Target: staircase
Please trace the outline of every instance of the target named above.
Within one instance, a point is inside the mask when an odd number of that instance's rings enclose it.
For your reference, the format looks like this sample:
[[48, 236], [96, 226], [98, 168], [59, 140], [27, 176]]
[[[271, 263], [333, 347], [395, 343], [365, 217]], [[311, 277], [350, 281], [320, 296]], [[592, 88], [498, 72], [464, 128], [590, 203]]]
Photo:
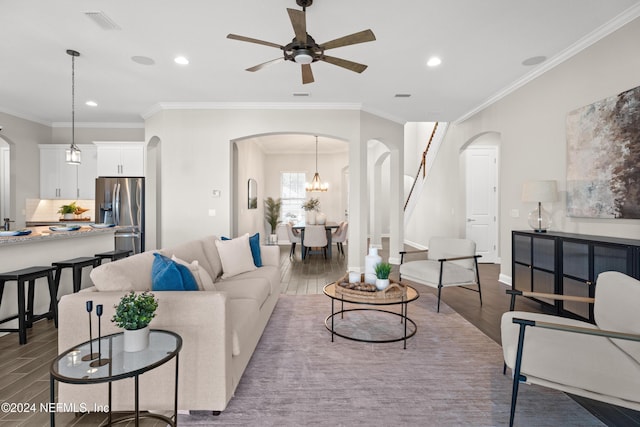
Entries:
[[[448, 127], [448, 123], [443, 123], [435, 122], [429, 139], [423, 152], [421, 161], [419, 165], [418, 170], [414, 178], [405, 175], [405, 182], [412, 180], [411, 184], [405, 185], [405, 194], [408, 193], [404, 207], [404, 225], [407, 226], [416, 205], [420, 198], [424, 184], [431, 168], [436, 158], [437, 154], [445, 135]], [[407, 191], [406, 187], [409, 187]]]

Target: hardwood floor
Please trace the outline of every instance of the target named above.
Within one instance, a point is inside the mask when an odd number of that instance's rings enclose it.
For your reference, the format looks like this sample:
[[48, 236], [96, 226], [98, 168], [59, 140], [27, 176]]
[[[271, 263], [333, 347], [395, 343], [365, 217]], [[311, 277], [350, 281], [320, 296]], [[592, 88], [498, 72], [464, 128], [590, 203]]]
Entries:
[[[52, 321], [41, 320], [28, 333], [28, 344], [18, 346], [17, 334], [13, 333], [0, 338], [0, 402], [36, 404], [35, 411], [29, 410], [21, 413], [0, 411], [0, 426], [49, 426], [49, 414], [40, 410], [40, 403], [49, 402], [49, 367], [57, 352], [57, 332]], [[509, 307], [509, 300], [505, 294], [506, 286], [498, 282], [499, 266], [494, 264], [481, 264], [480, 271], [483, 295], [483, 304], [481, 308], [477, 293], [455, 287], [442, 290], [442, 300], [493, 340], [500, 343], [500, 317]], [[291, 295], [314, 294], [322, 293], [322, 287], [344, 275], [348, 265], [347, 259], [334, 250], [332, 259], [326, 260], [317, 254], [302, 262], [298, 247], [294, 259], [289, 259], [289, 247], [281, 246], [282, 293]], [[640, 425], [640, 413], [581, 398], [573, 398], [607, 425], [614, 426]], [[76, 417], [71, 413], [59, 413], [56, 418], [58, 425], [89, 426], [96, 425], [102, 420], [95, 415]], [[517, 305], [517, 310], [541, 312], [541, 305], [522, 298]], [[383, 239], [383, 249], [378, 252], [385, 260], [388, 256], [388, 241]], [[159, 426], [163, 424], [154, 420], [144, 420], [143, 426]], [[419, 288], [421, 293], [436, 292], [432, 289], [424, 286]], [[397, 266], [395, 266], [391, 276], [397, 278]], [[501, 364], [495, 368], [501, 369]]]

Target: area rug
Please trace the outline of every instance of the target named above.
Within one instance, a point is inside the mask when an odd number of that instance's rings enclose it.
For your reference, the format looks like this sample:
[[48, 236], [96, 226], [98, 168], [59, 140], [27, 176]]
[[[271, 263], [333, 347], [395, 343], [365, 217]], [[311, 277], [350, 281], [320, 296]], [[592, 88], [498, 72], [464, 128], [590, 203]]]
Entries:
[[[208, 412], [196, 412], [179, 416], [179, 424], [189, 426], [416, 426], [503, 426], [508, 424], [511, 392], [511, 376], [502, 374], [502, 354], [501, 347], [443, 303], [439, 314], [435, 312], [436, 303], [434, 295], [425, 294], [409, 306], [409, 315], [417, 324], [417, 334], [408, 340], [406, 351], [400, 343], [368, 344], [336, 337], [334, 343], [323, 322], [331, 309], [330, 300], [324, 295], [281, 296], [254, 354], [228, 407], [217, 417]], [[599, 426], [604, 425], [563, 393], [536, 386], [521, 385], [515, 422], [519, 426]], [[364, 318], [362, 311], [345, 314], [349, 322], [370, 322], [373, 329], [397, 328], [398, 318], [393, 316]]]

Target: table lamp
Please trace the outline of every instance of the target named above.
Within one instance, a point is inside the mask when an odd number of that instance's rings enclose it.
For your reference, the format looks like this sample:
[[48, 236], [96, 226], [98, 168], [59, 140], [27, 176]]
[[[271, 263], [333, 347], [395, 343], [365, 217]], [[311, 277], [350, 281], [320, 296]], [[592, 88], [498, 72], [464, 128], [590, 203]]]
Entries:
[[522, 197], [522, 202], [538, 202], [537, 208], [530, 212], [528, 218], [528, 222], [535, 232], [544, 233], [551, 227], [551, 215], [543, 209], [542, 202], [552, 202], [557, 200], [557, 188], [555, 180], [542, 180], [540, 181], [528, 181], [523, 184]]

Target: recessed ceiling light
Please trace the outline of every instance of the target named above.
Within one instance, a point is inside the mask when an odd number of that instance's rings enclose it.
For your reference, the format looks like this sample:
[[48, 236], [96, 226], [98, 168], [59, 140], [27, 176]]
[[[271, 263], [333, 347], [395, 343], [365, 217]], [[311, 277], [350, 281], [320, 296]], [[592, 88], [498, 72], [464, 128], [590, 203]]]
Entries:
[[435, 67], [441, 64], [442, 62], [442, 61], [439, 57], [435, 57], [436, 56], [429, 58], [429, 60], [427, 62], [427, 66], [431, 67]]
[[183, 56], [179, 56], [174, 59], [174, 60], [177, 64], [182, 65], [187, 65], [189, 64], [189, 60], [185, 57]]
[[522, 65], [527, 66], [531, 66], [539, 64], [543, 62], [547, 59], [546, 56], [536, 56], [526, 59], [522, 62]]
[[142, 65], [154, 65], [155, 61], [151, 58], [143, 56], [134, 56], [130, 58], [132, 61]]
[[97, 107], [98, 104], [94, 101], [90, 100], [85, 103], [88, 106], [93, 107]]

